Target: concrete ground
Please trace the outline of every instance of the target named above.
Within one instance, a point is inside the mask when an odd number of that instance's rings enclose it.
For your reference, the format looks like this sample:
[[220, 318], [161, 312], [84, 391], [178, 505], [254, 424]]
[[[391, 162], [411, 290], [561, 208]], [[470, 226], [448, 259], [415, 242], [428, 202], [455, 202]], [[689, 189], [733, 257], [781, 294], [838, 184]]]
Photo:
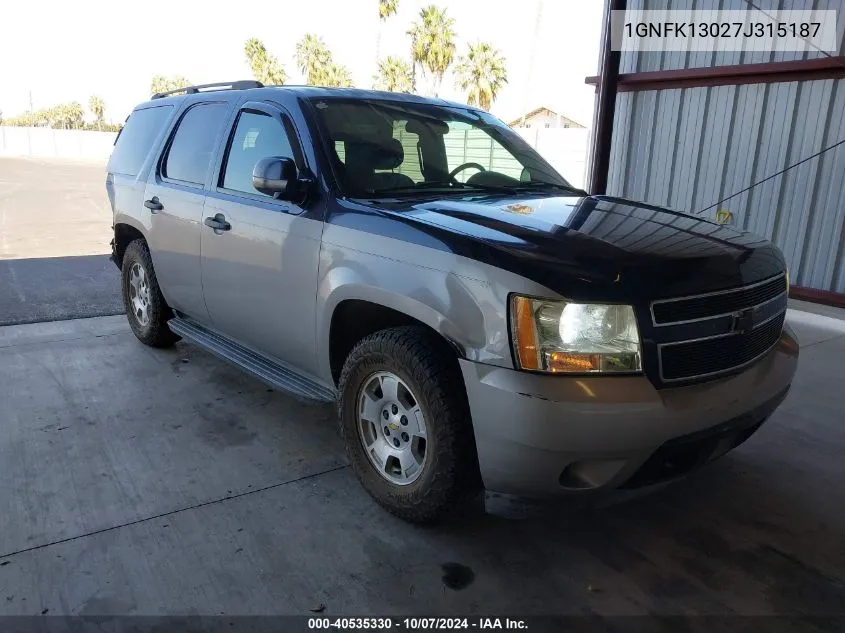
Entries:
[[845, 459], [845, 392], [842, 388], [845, 320], [790, 309], [789, 317], [803, 341], [800, 368], [791, 395], [760, 432], [736, 451], [684, 481], [643, 497], [603, 507], [574, 509], [560, 505], [522, 516], [472, 513], [462, 521], [431, 530], [408, 525], [383, 512], [361, 488], [347, 464], [330, 407], [305, 405], [269, 389], [186, 343], [162, 352], [138, 344], [122, 316], [0, 327], [0, 614], [309, 614], [322, 603], [326, 614], [713, 614], [845, 615]]
[[104, 186], [105, 164], [0, 157], [0, 325], [117, 314], [122, 311], [117, 268], [108, 259], [111, 236], [111, 213]]

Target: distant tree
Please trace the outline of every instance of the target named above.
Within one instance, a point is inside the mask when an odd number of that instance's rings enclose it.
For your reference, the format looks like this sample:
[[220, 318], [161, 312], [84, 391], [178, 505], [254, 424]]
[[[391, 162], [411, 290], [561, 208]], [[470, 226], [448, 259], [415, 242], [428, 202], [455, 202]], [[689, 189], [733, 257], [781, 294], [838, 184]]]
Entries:
[[244, 49], [246, 57], [255, 79], [265, 85], [282, 85], [286, 83], [287, 79], [287, 75], [283, 67], [279, 62], [277, 58], [269, 53], [263, 43], [258, 38], [251, 38], [246, 41]]
[[444, 74], [453, 61], [455, 51], [454, 36], [454, 20], [446, 15], [446, 9], [441, 9], [434, 5], [429, 5], [420, 10], [419, 21], [412, 24], [411, 29], [407, 32], [411, 37], [411, 55], [414, 66], [413, 73], [415, 79], [417, 65], [420, 65], [424, 78], [428, 73], [431, 77], [433, 94], [437, 96]]
[[306, 34], [296, 45], [296, 51], [295, 56], [297, 65], [301, 72], [305, 75], [306, 83], [310, 85], [326, 85], [326, 80], [332, 64], [332, 56], [321, 37], [313, 34]]
[[187, 87], [193, 84], [189, 80], [182, 76], [172, 76], [168, 77], [163, 75], [155, 75], [152, 80], [150, 89], [151, 94], [155, 94]]
[[379, 14], [380, 20], [385, 21], [389, 17], [396, 14], [398, 7], [398, 0], [379, 0]]
[[60, 105], [58, 111], [58, 117], [60, 124], [63, 129], [82, 129], [84, 121], [84, 111], [82, 105], [77, 102], [71, 102], [69, 103]]
[[328, 87], [335, 87], [342, 88], [353, 87], [353, 82], [349, 69], [343, 65], [332, 62], [327, 69], [323, 78], [322, 85]]
[[94, 115], [98, 130], [101, 130], [104, 120], [105, 105], [103, 99], [97, 96], [91, 96], [89, 99], [89, 109], [93, 115]]
[[377, 34], [376, 51], [376, 58], [377, 64], [380, 57], [380, 45], [382, 33], [382, 28], [387, 19], [392, 15], [395, 15], [398, 9], [398, 4], [399, 0], [379, 0], [379, 26]]
[[459, 58], [455, 71], [457, 80], [456, 84], [461, 89], [467, 91], [467, 103], [489, 110], [498, 93], [507, 81], [507, 73], [505, 61], [499, 52], [486, 42], [480, 42], [470, 46], [466, 55]]
[[378, 73], [375, 78], [375, 88], [381, 90], [409, 93], [413, 91], [413, 82], [411, 65], [407, 62], [397, 57], [390, 56], [378, 62]]

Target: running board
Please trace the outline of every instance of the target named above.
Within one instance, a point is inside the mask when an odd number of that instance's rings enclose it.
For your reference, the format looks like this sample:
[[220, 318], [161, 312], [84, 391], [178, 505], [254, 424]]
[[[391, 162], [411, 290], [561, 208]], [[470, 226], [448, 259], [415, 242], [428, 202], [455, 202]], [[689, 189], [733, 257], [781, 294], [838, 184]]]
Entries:
[[168, 326], [173, 332], [199, 346], [214, 355], [236, 366], [272, 387], [306, 400], [320, 402], [334, 402], [336, 395], [334, 391], [276, 362], [190, 320], [178, 317], [168, 320]]

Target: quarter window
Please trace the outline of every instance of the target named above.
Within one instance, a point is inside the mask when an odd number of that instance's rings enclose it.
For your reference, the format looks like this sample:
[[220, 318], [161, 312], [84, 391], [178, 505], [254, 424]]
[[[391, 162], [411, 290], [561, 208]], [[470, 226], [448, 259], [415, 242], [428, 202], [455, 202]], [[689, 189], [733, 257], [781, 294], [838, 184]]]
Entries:
[[110, 172], [134, 176], [138, 174], [151, 149], [153, 143], [159, 135], [173, 113], [173, 107], [165, 105], [136, 110], [131, 114], [116, 141], [114, 149], [106, 169]]
[[223, 176], [223, 188], [258, 195], [263, 195], [254, 188], [252, 182], [252, 172], [257, 162], [264, 158], [273, 156], [293, 158], [293, 152], [289, 138], [281, 121], [266, 114], [245, 111], [240, 114], [232, 139]]
[[168, 152], [163, 168], [163, 174], [166, 178], [199, 185], [203, 184], [212, 159], [216, 140], [224, 122], [227, 107], [223, 104], [200, 104], [189, 109], [180, 122]]

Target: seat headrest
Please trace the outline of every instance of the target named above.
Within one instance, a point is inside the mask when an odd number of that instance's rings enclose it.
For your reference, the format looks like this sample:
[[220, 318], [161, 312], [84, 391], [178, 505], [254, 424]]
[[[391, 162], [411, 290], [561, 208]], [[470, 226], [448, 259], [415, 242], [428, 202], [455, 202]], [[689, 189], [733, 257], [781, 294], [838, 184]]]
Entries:
[[363, 163], [371, 168], [380, 170], [393, 169], [401, 165], [404, 159], [404, 150], [398, 139], [388, 138], [378, 142], [366, 141], [346, 142], [346, 160], [347, 164], [354, 162]]

